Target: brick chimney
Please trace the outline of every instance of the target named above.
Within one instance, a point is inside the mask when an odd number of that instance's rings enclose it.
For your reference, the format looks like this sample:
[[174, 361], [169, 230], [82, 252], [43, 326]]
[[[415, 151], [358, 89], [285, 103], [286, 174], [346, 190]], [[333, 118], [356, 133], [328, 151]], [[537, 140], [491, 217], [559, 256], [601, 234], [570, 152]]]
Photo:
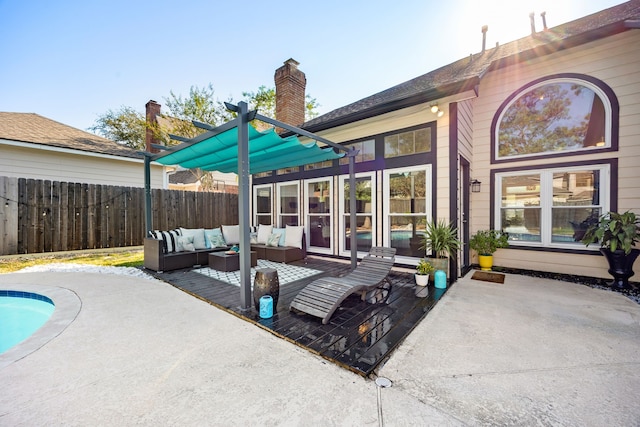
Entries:
[[284, 65], [277, 69], [274, 76], [276, 91], [276, 119], [287, 124], [295, 126], [299, 126], [303, 124], [305, 120], [305, 98], [306, 78], [304, 73], [297, 68], [298, 62], [291, 58], [284, 62]]
[[[146, 123], [153, 125], [157, 125], [158, 122], [157, 117], [160, 115], [161, 105], [154, 100], [150, 100], [145, 106], [146, 114]], [[145, 148], [147, 152], [154, 153], [158, 153], [159, 150], [151, 147], [151, 144], [161, 144], [161, 141], [157, 140], [154, 136], [152, 129], [147, 126], [145, 136]]]

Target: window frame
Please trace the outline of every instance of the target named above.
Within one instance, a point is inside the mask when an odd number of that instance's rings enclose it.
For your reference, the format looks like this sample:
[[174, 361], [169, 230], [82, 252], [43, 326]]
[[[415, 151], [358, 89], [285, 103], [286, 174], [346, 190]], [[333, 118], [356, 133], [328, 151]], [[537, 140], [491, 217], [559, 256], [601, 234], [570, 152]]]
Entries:
[[595, 252], [599, 249], [597, 245], [591, 245], [587, 247], [577, 242], [566, 243], [558, 242], [552, 242], [552, 211], [554, 207], [553, 202], [553, 174], [560, 172], [582, 171], [589, 170], [600, 170], [600, 192], [602, 212], [617, 210], [617, 163], [616, 159], [593, 162], [576, 162], [568, 164], [558, 164], [551, 168], [545, 168], [538, 166], [497, 170], [491, 172], [491, 183], [493, 190], [491, 204], [491, 228], [501, 229], [502, 193], [501, 177], [515, 176], [531, 174], [540, 174], [541, 179], [540, 200], [540, 211], [541, 223], [540, 242], [530, 241], [509, 241], [510, 248], [527, 249], [535, 249], [548, 251], [577, 252], [581, 253], [588, 252]]
[[[571, 73], [564, 73], [544, 77], [533, 81], [521, 87], [515, 91], [501, 104], [493, 118], [491, 126], [491, 164], [495, 164], [562, 157], [588, 155], [596, 153], [618, 151], [619, 107], [616, 95], [608, 85], [600, 80], [586, 75]], [[555, 152], [517, 155], [506, 157], [498, 157], [498, 132], [500, 123], [509, 107], [523, 95], [536, 88], [554, 83], [572, 83], [579, 84], [592, 90], [602, 101], [605, 111], [605, 146]]]

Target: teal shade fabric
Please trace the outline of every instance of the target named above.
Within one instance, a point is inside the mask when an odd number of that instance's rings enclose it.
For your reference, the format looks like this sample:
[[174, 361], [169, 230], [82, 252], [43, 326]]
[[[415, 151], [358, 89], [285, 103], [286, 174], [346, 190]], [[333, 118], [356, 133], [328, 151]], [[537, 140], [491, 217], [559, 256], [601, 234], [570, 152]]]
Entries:
[[[273, 170], [286, 168], [341, 158], [346, 154], [342, 151], [338, 152], [331, 147], [319, 147], [315, 141], [302, 144], [296, 136], [280, 137], [273, 128], [266, 131], [259, 131], [247, 124], [249, 137], [249, 172], [253, 174]], [[178, 165], [187, 169], [198, 168], [207, 171], [232, 172], [238, 173], [238, 130], [236, 126], [223, 132], [207, 137], [207, 132], [191, 140], [178, 145], [155, 157], [155, 161], [164, 165]]]

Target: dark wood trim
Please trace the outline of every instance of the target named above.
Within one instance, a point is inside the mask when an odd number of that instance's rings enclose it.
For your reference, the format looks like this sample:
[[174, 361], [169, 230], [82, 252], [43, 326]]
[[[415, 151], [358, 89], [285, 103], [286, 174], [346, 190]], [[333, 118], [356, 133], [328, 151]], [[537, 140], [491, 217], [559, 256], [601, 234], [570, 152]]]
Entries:
[[[449, 214], [451, 223], [458, 225], [459, 219], [459, 214], [457, 206], [459, 181], [458, 183], [458, 175], [459, 174], [458, 165], [458, 104], [455, 102], [449, 104], [449, 148], [448, 152], [449, 160]], [[450, 257], [450, 277], [452, 282], [456, 281], [458, 277], [458, 257]], [[458, 230], [458, 238], [460, 238], [460, 230]]]

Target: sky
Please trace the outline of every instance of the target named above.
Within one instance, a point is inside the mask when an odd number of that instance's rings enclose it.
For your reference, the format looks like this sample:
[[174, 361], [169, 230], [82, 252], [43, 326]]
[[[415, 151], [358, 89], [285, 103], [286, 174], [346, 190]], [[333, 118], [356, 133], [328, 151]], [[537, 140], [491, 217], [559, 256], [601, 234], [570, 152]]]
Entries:
[[145, 0], [0, 0], [0, 111], [35, 113], [83, 130], [93, 126], [99, 116], [126, 105], [144, 113], [144, 106], [151, 98], [163, 105], [170, 92], [187, 98], [191, 87], [203, 88], [211, 84], [218, 100], [240, 100], [243, 92], [256, 92], [260, 86], [274, 87], [274, 73], [289, 57], [297, 60], [307, 79], [307, 91], [320, 105], [318, 112], [323, 114], [421, 75], [482, 50], [482, 25], [488, 25], [487, 48], [526, 36], [530, 33], [529, 13], [535, 12], [537, 30], [543, 29], [539, 13], [545, 11], [548, 26], [553, 27], [621, 3], [621, 0], [430, 0], [355, 0], [289, 1], [156, 0], [152, 2]]

